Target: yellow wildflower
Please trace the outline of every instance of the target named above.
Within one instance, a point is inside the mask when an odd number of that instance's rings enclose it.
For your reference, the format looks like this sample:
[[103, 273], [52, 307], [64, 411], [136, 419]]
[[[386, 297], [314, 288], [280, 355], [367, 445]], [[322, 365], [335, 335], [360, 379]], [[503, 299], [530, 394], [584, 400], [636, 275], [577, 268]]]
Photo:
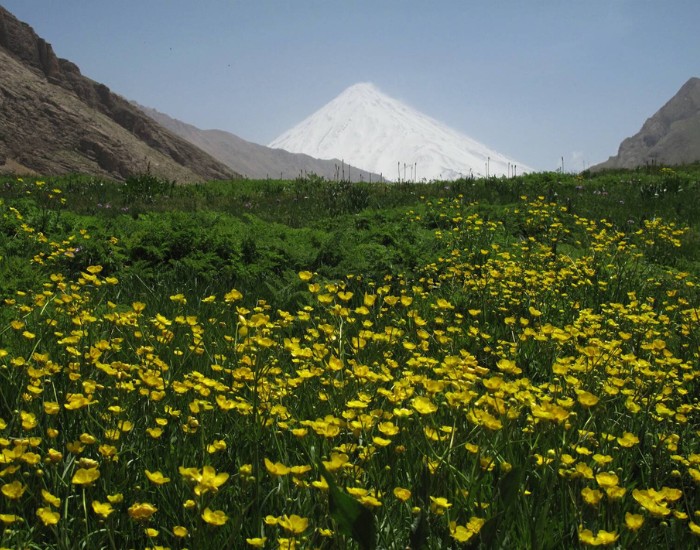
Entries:
[[619, 537], [619, 535], [614, 532], [610, 532], [603, 530], [598, 531], [597, 535], [593, 535], [592, 531], [588, 529], [582, 529], [580, 526], [578, 533], [579, 537], [579, 541], [585, 544], [593, 546], [603, 546], [610, 545], [616, 542]]
[[95, 514], [96, 514], [104, 519], [114, 512], [112, 505], [108, 502], [101, 502], [96, 500], [91, 502], [91, 506]]
[[51, 505], [55, 507], [59, 507], [61, 503], [61, 499], [55, 496], [48, 491], [43, 488], [41, 492], [42, 494], [42, 498], [46, 503]]
[[221, 485], [226, 482], [229, 477], [229, 473], [217, 473], [213, 467], [209, 466], [204, 466], [201, 475], [198, 476], [197, 481], [198, 483], [195, 487], [194, 492], [199, 496], [209, 491], [216, 492]]
[[203, 512], [201, 516], [203, 520], [207, 523], [211, 525], [217, 526], [221, 526], [225, 524], [229, 519], [227, 515], [221, 510], [213, 511], [207, 507]]
[[3, 485], [1, 490], [4, 495], [11, 500], [15, 500], [19, 499], [23, 495], [27, 488], [28, 487], [24, 485], [19, 481], [15, 480], [15, 481]]
[[430, 496], [430, 508], [432, 512], [438, 515], [442, 515], [445, 511], [453, 505], [444, 497], [436, 497]]
[[239, 290], [233, 289], [232, 290], [225, 294], [224, 297], [224, 301], [228, 303], [236, 301], [242, 299], [243, 295], [238, 291]]
[[71, 482], [76, 485], [90, 485], [100, 477], [100, 473], [99, 469], [95, 468], [80, 468], [76, 470]]
[[597, 482], [600, 486], [604, 488], [617, 486], [619, 482], [619, 478], [616, 474], [609, 472], [601, 472], [595, 476]]
[[439, 408], [431, 400], [426, 397], [422, 396], [417, 397], [413, 398], [412, 403], [413, 408], [418, 412], [425, 415], [435, 413]]
[[48, 526], [57, 524], [60, 518], [60, 514], [58, 512], [54, 512], [51, 508], [45, 507], [41, 507], [37, 509], [36, 514], [41, 520], [45, 526]]
[[22, 521], [23, 518], [19, 516], [12, 514], [0, 514], [0, 522], [1, 522], [6, 525], [10, 525], [10, 524]]
[[618, 444], [622, 447], [628, 448], [633, 446], [639, 443], [639, 438], [633, 434], [628, 432], [625, 432], [622, 437], [618, 437], [617, 440]]
[[454, 522], [450, 522], [450, 526], [451, 536], [458, 542], [463, 543], [467, 542], [480, 531], [485, 522], [485, 520], [481, 518], [471, 517], [466, 526], [458, 525]]
[[135, 503], [128, 508], [128, 513], [131, 518], [137, 521], [142, 521], [150, 519], [158, 510], [155, 506], [149, 503]]
[[603, 493], [601, 491], [587, 487], [582, 489], [581, 493], [583, 498], [586, 503], [592, 506], [597, 506], [603, 497]]
[[150, 470], [145, 470], [145, 475], [150, 481], [156, 485], [162, 485], [169, 482], [171, 478], [164, 476], [160, 471], [152, 472], [148, 471]]
[[599, 402], [599, 398], [593, 394], [587, 391], [583, 390], [576, 390], [577, 395], [578, 397], [578, 401], [583, 407], [588, 408], [595, 406]]
[[308, 527], [309, 522], [308, 518], [301, 517], [295, 514], [289, 516], [285, 515], [278, 519], [278, 524], [285, 530], [294, 534], [300, 534], [304, 532]]
[[276, 476], [282, 476], [286, 475], [290, 473], [290, 468], [283, 464], [279, 462], [274, 463], [267, 458], [264, 458], [264, 463], [267, 470], [271, 475]]
[[633, 514], [628, 511], [625, 515], [625, 524], [627, 528], [632, 531], [636, 531], [643, 525], [644, 521], [644, 517], [640, 514]]

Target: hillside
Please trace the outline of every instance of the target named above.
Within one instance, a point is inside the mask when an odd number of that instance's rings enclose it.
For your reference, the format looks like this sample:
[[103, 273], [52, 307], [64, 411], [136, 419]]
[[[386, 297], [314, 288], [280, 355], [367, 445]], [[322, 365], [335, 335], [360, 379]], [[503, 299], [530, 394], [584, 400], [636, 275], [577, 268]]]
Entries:
[[638, 133], [622, 142], [616, 156], [612, 156], [606, 161], [593, 167], [592, 170], [623, 168], [633, 168], [649, 164], [678, 165], [700, 161], [700, 78], [690, 78], [665, 105], [646, 121]]
[[345, 165], [339, 160], [320, 160], [304, 154], [291, 153], [280, 149], [275, 149], [247, 141], [231, 133], [217, 129], [204, 130], [171, 117], [154, 109], [136, 104], [140, 109], [159, 124], [206, 152], [236, 172], [251, 179], [264, 179], [269, 178], [292, 179], [302, 175], [315, 174], [330, 180], [335, 180], [340, 178], [352, 181], [379, 181], [379, 176], [358, 168]]
[[0, 78], [0, 171], [23, 173], [37, 172], [46, 175], [78, 172], [119, 179], [147, 171], [158, 176], [183, 182], [237, 177], [229, 168], [156, 123], [123, 98], [111, 92], [109, 88], [82, 75], [78, 67], [70, 61], [58, 58], [49, 44], [35, 33], [29, 25], [18, 20], [4, 8], [0, 7], [0, 64], [2, 71]]

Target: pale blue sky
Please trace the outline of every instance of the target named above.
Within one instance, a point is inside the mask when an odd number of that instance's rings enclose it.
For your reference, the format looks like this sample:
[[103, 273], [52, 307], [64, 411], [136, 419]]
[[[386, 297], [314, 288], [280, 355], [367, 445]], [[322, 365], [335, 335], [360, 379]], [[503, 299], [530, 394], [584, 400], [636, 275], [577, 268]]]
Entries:
[[201, 0], [0, 0], [1, 4], [52, 44], [57, 55], [74, 61], [85, 75], [109, 86], [113, 91], [202, 128], [219, 128], [264, 145], [326, 103], [352, 84], [369, 80], [386, 93], [513, 158], [541, 170], [557, 169], [563, 156], [566, 170], [579, 170], [615, 154], [621, 140], [637, 132], [646, 119], [668, 101], [690, 77], [700, 76], [700, 0], [480, 0], [470, 1], [368, 0]]

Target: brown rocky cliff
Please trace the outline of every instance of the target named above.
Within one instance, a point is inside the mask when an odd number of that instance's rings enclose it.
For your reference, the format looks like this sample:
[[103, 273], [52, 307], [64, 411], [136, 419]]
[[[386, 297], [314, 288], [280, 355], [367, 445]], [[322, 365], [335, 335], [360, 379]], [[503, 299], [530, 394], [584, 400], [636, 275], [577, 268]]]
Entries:
[[681, 165], [700, 161], [700, 78], [690, 78], [669, 101], [652, 116], [647, 119], [638, 133], [622, 141], [617, 154], [606, 161], [591, 168], [593, 170], [623, 168], [634, 168], [650, 164]]
[[[226, 166], [186, 141], [167, 130], [148, 117], [122, 97], [110, 91], [108, 87], [83, 76], [75, 64], [67, 60], [58, 58], [50, 44], [36, 34], [30, 26], [18, 20], [4, 8], [0, 7], [0, 47], [26, 69], [43, 78], [48, 83], [76, 96], [88, 109], [92, 109], [104, 115], [150, 148], [159, 153], [159, 164], [163, 163], [162, 155], [197, 175], [197, 179], [227, 179], [238, 176]], [[112, 147], [88, 137], [76, 144], [76, 148], [97, 159], [113, 158], [118, 160], [118, 152]], [[126, 161], [110, 163], [122, 166], [113, 176], [122, 177], [131, 170]], [[9, 78], [10, 72], [0, 73], [0, 80], [5, 85], [5, 95], [12, 97], [9, 84], [2, 78]], [[5, 145], [6, 149], [15, 150], [22, 144]], [[110, 166], [102, 166], [108, 173]], [[33, 115], [25, 109], [27, 117]], [[54, 100], [61, 102], [57, 95]], [[6, 118], [12, 115], [5, 113]]]

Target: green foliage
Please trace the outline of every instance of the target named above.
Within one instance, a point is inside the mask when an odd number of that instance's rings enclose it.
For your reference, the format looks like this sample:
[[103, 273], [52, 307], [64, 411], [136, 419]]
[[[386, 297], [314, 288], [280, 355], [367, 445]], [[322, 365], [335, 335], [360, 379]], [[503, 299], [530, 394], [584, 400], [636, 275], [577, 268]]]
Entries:
[[175, 186], [175, 182], [163, 179], [148, 173], [128, 177], [123, 185], [123, 191], [124, 199], [127, 204], [136, 203], [141, 203], [152, 204], [160, 197], [164, 197], [168, 192], [172, 192]]
[[375, 518], [369, 510], [345, 492], [341, 491], [321, 461], [319, 459], [317, 466], [329, 487], [329, 507], [330, 515], [336, 523], [341, 533], [357, 542], [361, 550], [374, 550], [376, 546], [376, 531]]
[[[324, 548], [580, 548], [612, 531], [618, 546], [686, 547], [695, 540], [688, 526], [699, 506], [697, 485], [699, 304], [698, 168], [571, 175], [556, 173], [427, 184], [352, 184], [311, 177], [289, 182], [214, 182], [205, 185], [171, 186], [141, 178], [130, 187], [76, 176], [40, 181], [2, 180], [0, 210], [0, 384], [0, 426], [4, 476], [2, 545], [13, 547], [240, 547], [245, 539]], [[632, 492], [664, 487], [663, 503], [639, 504]], [[151, 524], [127, 511], [138, 502], [158, 503]], [[100, 479], [84, 487], [73, 476], [98, 462]], [[645, 514], [645, 526], [638, 533], [625, 525], [625, 512]], [[113, 516], [100, 517], [91, 504], [115, 498]], [[57, 526], [44, 525], [37, 508], [61, 513]], [[206, 511], [223, 510], [229, 521], [221, 526]], [[148, 477], [155, 470], [172, 479], [162, 485]], [[602, 475], [617, 475], [613, 494]], [[63, 499], [57, 508], [41, 489]], [[595, 490], [604, 498], [597, 505], [587, 492]]]
[[[166, 285], [194, 292], [216, 290], [227, 285], [237, 285], [246, 293], [253, 288], [269, 301], [290, 293], [286, 289], [290, 273], [309, 268], [329, 278], [341, 278], [350, 272], [379, 281], [388, 270], [409, 273], [440, 258], [452, 246], [468, 246], [478, 252], [501, 240], [529, 238], [550, 230], [551, 218], [525, 219], [517, 207], [522, 197], [539, 198], [567, 208], [568, 223], [577, 215], [606, 221], [638, 241], [655, 219], [673, 220], [689, 229], [678, 248], [648, 241], [643, 247], [651, 261], [695, 272], [700, 268], [700, 215], [695, 207], [700, 190], [698, 166], [682, 169], [655, 169], [578, 175], [547, 173], [510, 178], [468, 179], [428, 184], [355, 183], [326, 181], [313, 175], [293, 181], [244, 181], [178, 186], [146, 173], [121, 184], [76, 175], [42, 180], [42, 184], [6, 177], [1, 182], [6, 205], [21, 209], [24, 219], [20, 221], [7, 214], [0, 221], [4, 237], [0, 253], [6, 258], [33, 257], [43, 244], [20, 236], [22, 221], [36, 228], [54, 242], [73, 238], [78, 252], [72, 257], [56, 258], [52, 265], [67, 274], [74, 274], [89, 265], [100, 265], [119, 278], [137, 278], [144, 289]], [[449, 218], [435, 219], [426, 202], [458, 199], [470, 212], [503, 225], [503, 233], [484, 233], [484, 242], [458, 242], [453, 238], [436, 249], [432, 230], [452, 227]], [[6, 275], [0, 288], [6, 295], [38, 277], [39, 265], [18, 272], [7, 259], [0, 268]], [[558, 236], [558, 248], [575, 254], [584, 236], [581, 232]], [[422, 217], [423, 225], [410, 222], [413, 217]], [[119, 243], [115, 246], [104, 246], [112, 237]], [[86, 229], [89, 239], [79, 233]]]

